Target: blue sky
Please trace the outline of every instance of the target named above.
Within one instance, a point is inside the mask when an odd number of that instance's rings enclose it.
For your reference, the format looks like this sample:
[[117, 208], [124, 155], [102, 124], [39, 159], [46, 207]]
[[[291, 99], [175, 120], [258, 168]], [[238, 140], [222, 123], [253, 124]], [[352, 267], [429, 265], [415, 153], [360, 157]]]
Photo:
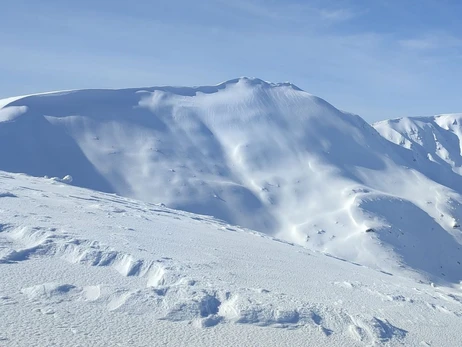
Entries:
[[381, 119], [462, 111], [462, 1], [456, 0], [236, 0], [137, 0], [81, 0], [72, 2], [53, 0], [16, 0], [3, 3], [0, 12], [0, 98], [44, 91], [83, 88], [115, 88], [163, 85], [195, 85], [214, 84], [240, 76], [256, 77], [275, 82], [289, 81], [309, 92], [325, 99], [337, 107], [360, 115], [370, 122]]

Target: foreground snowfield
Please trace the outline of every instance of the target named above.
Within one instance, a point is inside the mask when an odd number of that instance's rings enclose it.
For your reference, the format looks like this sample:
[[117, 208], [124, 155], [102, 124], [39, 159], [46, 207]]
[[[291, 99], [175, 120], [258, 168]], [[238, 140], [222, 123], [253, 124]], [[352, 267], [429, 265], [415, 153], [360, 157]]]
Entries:
[[0, 346], [90, 346], [165, 345], [188, 346], [244, 345], [249, 346], [401, 346], [461, 346], [462, 293], [459, 286], [441, 286], [418, 282], [400, 273], [392, 275], [288, 243], [263, 234], [227, 224], [213, 218], [169, 209], [163, 206], [70, 186], [55, 180], [0, 172]]

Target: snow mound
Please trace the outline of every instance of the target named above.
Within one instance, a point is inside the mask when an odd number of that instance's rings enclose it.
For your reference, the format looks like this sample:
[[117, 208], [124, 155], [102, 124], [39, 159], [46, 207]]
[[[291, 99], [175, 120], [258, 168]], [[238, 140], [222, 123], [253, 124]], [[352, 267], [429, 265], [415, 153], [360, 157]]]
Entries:
[[27, 296], [29, 300], [35, 301], [43, 299], [49, 300], [66, 295], [70, 292], [75, 289], [75, 286], [67, 284], [45, 283], [46, 284], [37, 285], [30, 287], [22, 289], [21, 293]]

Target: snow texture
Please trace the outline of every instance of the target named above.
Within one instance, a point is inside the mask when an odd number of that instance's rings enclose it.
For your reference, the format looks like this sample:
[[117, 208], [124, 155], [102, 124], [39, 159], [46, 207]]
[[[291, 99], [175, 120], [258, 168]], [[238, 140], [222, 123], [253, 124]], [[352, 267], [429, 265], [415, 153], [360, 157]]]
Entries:
[[462, 312], [462, 295], [459, 288], [417, 282], [401, 273], [393, 275], [307, 249], [258, 232], [231, 225], [213, 218], [170, 209], [156, 204], [137, 201], [115, 195], [87, 190], [50, 180], [0, 172], [0, 186], [8, 192], [0, 197], [0, 313], [0, 340], [2, 346], [54, 345], [81, 346], [132, 345], [136, 346], [171, 345], [195, 345], [206, 346], [229, 345], [279, 346], [288, 344], [295, 346], [394, 346], [409, 345], [456, 346], [461, 344], [460, 323]]

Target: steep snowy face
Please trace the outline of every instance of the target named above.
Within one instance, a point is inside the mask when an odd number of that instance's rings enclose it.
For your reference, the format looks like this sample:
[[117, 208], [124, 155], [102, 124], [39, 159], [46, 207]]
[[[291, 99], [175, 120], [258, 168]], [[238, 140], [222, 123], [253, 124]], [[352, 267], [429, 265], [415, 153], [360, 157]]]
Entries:
[[274, 84], [257, 79], [241, 78], [210, 87], [183, 88], [169, 87], [117, 90], [84, 90], [30, 96], [3, 102], [4, 106], [0, 111], [0, 169], [40, 176], [57, 176], [72, 175], [76, 185], [159, 203], [178, 209], [215, 216], [228, 222], [257, 230], [350, 260], [391, 271], [402, 263], [435, 277], [443, 277], [452, 281], [460, 280], [460, 232], [454, 228], [462, 216], [461, 198], [444, 179], [433, 181], [410, 164], [402, 148], [386, 140], [358, 116], [342, 112], [323, 100], [311, 95], [288, 83]]
[[[305, 210], [300, 205], [308, 203], [320, 211], [325, 210], [322, 201], [324, 195], [335, 194], [336, 189], [318, 189], [327, 176], [338, 176], [341, 181], [356, 178], [355, 168], [359, 166], [374, 169], [386, 167], [384, 160], [376, 156], [368, 138], [377, 135], [360, 117], [342, 113], [324, 101], [308, 94], [289, 84], [270, 84], [257, 79], [242, 78], [224, 83], [215, 87], [183, 88], [154, 88], [147, 90], [89, 90], [32, 96], [13, 101], [2, 109], [4, 123], [0, 123], [2, 147], [2, 169], [36, 175], [72, 175], [76, 185], [167, 204], [173, 207], [199, 213], [210, 214], [231, 222], [273, 232], [280, 230], [283, 221], [275, 216], [273, 210], [283, 208], [288, 211]], [[300, 214], [306, 217], [306, 210]]]

